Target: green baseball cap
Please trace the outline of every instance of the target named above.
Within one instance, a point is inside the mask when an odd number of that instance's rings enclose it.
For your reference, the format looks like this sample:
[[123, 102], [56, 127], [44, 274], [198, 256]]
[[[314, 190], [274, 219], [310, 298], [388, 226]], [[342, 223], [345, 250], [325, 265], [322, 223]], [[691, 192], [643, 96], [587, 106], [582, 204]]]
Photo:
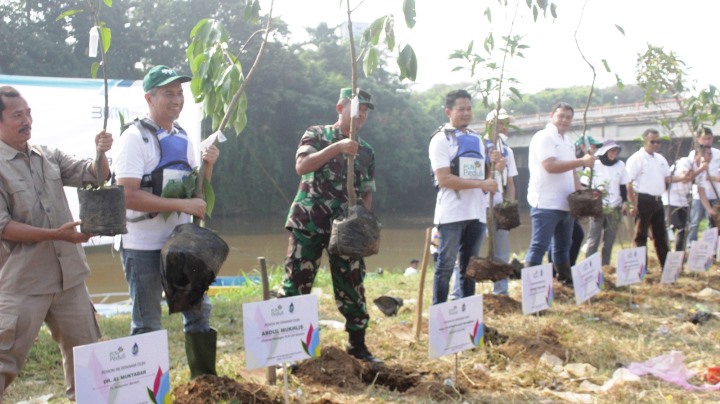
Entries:
[[[363, 90], [359, 90], [358, 97], [360, 104], [365, 104], [370, 109], [374, 109], [374, 105], [371, 102], [371, 95], [367, 92]], [[352, 99], [352, 88], [342, 88], [340, 92], [340, 99]]]
[[[598, 146], [599, 147], [603, 145], [603, 142], [595, 140], [593, 137], [588, 135], [587, 138], [589, 146], [590, 145]], [[575, 142], [575, 145], [578, 146], [584, 144], [584, 139], [581, 135]]]
[[148, 71], [143, 80], [143, 88], [146, 93], [150, 91], [152, 88], [161, 87], [175, 81], [179, 81], [181, 83], [191, 81], [191, 77], [183, 75], [179, 75], [175, 70], [163, 65], [157, 65]]

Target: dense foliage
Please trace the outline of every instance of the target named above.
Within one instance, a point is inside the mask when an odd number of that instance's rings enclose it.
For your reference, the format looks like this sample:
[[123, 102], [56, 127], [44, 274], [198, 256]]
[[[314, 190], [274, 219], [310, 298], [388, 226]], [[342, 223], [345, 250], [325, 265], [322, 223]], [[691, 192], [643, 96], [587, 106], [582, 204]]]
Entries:
[[[285, 212], [300, 180], [294, 170], [294, 153], [304, 129], [313, 124], [331, 124], [337, 119], [334, 107], [340, 88], [350, 85], [349, 47], [340, 39], [338, 30], [323, 24], [309, 30], [310, 40], [300, 45], [290, 45], [285, 24], [278, 19], [260, 69], [247, 91], [247, 126], [240, 136], [221, 145], [221, 158], [214, 174], [214, 184], [217, 196], [215, 215], [231, 215], [250, 212], [256, 213]], [[184, 73], [190, 73], [184, 55], [193, 26], [202, 18], [216, 18], [227, 28], [230, 38], [229, 47], [236, 53], [251, 34], [262, 27], [262, 20], [253, 25], [243, 21], [241, 2], [226, 0], [162, 0], [151, 2], [115, 0], [111, 8], [103, 8], [100, 17], [113, 32], [112, 52], [108, 54], [108, 75], [114, 78], [141, 79], [148, 67], [158, 64], [174, 66]], [[429, 164], [426, 153], [427, 137], [445, 116], [440, 114], [428, 115], [406, 87], [385, 70], [382, 59], [380, 69], [369, 78], [360, 81], [359, 87], [372, 93], [376, 108], [360, 135], [372, 144], [377, 154], [377, 192], [374, 202], [378, 210], [429, 211], [434, 203], [434, 191], [429, 182]], [[11, 0], [0, 5], [0, 12], [6, 17], [0, 27], [0, 73], [64, 77], [90, 77], [87, 45], [92, 15], [79, 13], [55, 22], [65, 10], [85, 6], [83, 1], [29, 1]], [[250, 66], [260, 44], [257, 39], [248, 43], [240, 56], [243, 66]]]

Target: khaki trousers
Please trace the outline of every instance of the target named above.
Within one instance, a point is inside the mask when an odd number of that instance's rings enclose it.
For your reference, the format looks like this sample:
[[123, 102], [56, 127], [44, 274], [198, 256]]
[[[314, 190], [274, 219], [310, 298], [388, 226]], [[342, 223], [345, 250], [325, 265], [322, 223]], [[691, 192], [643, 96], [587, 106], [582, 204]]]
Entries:
[[58, 293], [42, 295], [22, 295], [0, 294], [0, 403], [5, 390], [20, 372], [43, 323], [47, 325], [53, 338], [58, 344], [62, 353], [67, 397], [74, 399], [75, 393], [73, 347], [96, 342], [101, 335], [95, 316], [95, 311], [84, 283]]

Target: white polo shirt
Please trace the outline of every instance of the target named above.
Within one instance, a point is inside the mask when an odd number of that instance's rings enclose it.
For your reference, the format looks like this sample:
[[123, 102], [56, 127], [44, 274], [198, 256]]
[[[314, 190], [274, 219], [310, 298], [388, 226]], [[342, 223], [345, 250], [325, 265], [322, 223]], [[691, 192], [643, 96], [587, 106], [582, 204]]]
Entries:
[[562, 161], [576, 160], [574, 142], [566, 135], [561, 135], [554, 124], [548, 123], [546, 128], [536, 133], [531, 140], [528, 151], [529, 155], [528, 166], [530, 174], [527, 199], [531, 207], [545, 209], [570, 211], [567, 199], [568, 195], [575, 191], [574, 170], [569, 170], [562, 173], [550, 173], [543, 167], [542, 162], [550, 158]]
[[595, 162], [593, 173], [593, 187], [607, 191], [603, 201], [603, 206], [614, 208], [619, 206], [622, 202], [620, 191], [620, 185], [625, 185], [628, 181], [628, 179], [624, 162], [619, 161], [611, 166], [606, 166], [598, 158]]
[[[677, 182], [668, 185], [668, 192], [662, 193], [663, 204], [678, 207], [685, 207], [689, 206], [688, 197], [691, 187], [690, 183]], [[681, 176], [693, 169], [694, 162], [688, 157], [679, 158], [671, 168], [671, 172], [675, 176]], [[669, 195], [669, 201], [668, 198], [668, 193]]]
[[653, 196], [661, 196], [666, 189], [665, 177], [671, 176], [669, 166], [666, 160], [661, 154], [657, 153], [650, 154], [643, 148], [634, 153], [628, 160], [626, 164], [629, 181], [632, 183], [634, 192], [646, 194]]
[[[486, 223], [487, 198], [484, 191], [479, 188], [456, 190], [445, 188], [440, 188], [437, 194], [434, 221], [435, 225], [458, 222], [468, 220], [477, 220]], [[466, 133], [446, 136], [445, 131], [441, 131], [433, 136], [429, 145], [429, 156], [433, 172], [440, 168], [448, 168], [458, 152], [457, 136], [472, 136], [477, 138], [481, 154], [485, 157], [486, 153], [484, 141], [476, 132], [470, 130]], [[452, 128], [448, 123], [444, 128]]]
[[[712, 184], [708, 178], [708, 174], [715, 177], [720, 176], [720, 150], [713, 148], [711, 150], [711, 159], [708, 166], [708, 169], [697, 176], [695, 181], [698, 186], [702, 186], [705, 190], [706, 195], [709, 200], [718, 199], [715, 193], [716, 191], [720, 194], [720, 182], [712, 181]], [[694, 163], [695, 154], [695, 150], [692, 150], [688, 156]], [[699, 194], [696, 198], [694, 193], [693, 198], [699, 200]]]
[[[512, 149], [507, 145], [503, 145], [505, 152], [502, 154], [506, 162], [506, 166], [502, 173], [502, 177], [506, 182], [508, 177], [514, 177], [518, 175], [518, 171], [514, 157], [514, 153]], [[500, 183], [498, 183], [499, 187], [499, 191], [494, 194], [494, 204], [497, 205], [501, 204], [503, 201], [503, 192], [500, 192]], [[504, 190], [507, 184], [504, 181], [502, 189]], [[497, 181], [500, 178], [496, 178]]]

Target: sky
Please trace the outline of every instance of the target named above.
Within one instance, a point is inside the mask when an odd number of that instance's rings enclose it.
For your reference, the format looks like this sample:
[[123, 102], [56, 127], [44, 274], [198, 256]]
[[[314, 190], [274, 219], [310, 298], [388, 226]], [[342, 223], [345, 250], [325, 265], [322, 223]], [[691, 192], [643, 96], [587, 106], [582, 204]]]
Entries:
[[[597, 70], [596, 88], [615, 85], [615, 72], [627, 84], [634, 83], [637, 54], [647, 49], [647, 43], [675, 52], [688, 68], [688, 77], [699, 85], [718, 84], [717, 74], [720, 58], [717, 49], [720, 35], [720, 2], [701, 0], [556, 0], [558, 18], [553, 20], [549, 12], [547, 20], [540, 17], [534, 22], [524, 0], [520, 0], [519, 10], [513, 33], [526, 36], [523, 42], [529, 46], [523, 58], [510, 59], [506, 66], [509, 75], [521, 82], [517, 87], [524, 93], [533, 93], [548, 88], [558, 88], [591, 84], [592, 72], [579, 53], [574, 36], [582, 15], [577, 37], [582, 51]], [[514, 0], [509, 0], [507, 9], [499, 6], [497, 0], [416, 0], [417, 23], [412, 30], [405, 29], [400, 0], [350, 0], [357, 7], [352, 16], [354, 22], [368, 22], [387, 14], [394, 14], [397, 42], [411, 44], [418, 57], [418, 76], [414, 89], [423, 90], [437, 83], [453, 84], [472, 80], [468, 70], [452, 72], [453, 68], [461, 64], [456, 60], [448, 60], [448, 55], [455, 50], [466, 48], [470, 41], [475, 41], [477, 51], [489, 31], [494, 33], [496, 46], [500, 44], [500, 36], [507, 34], [515, 4]], [[314, 27], [322, 21], [332, 26], [347, 20], [346, 7], [338, 0], [275, 0], [274, 13], [288, 23], [298, 41], [305, 37], [303, 27]], [[491, 24], [482, 13], [489, 5], [493, 11]], [[614, 74], [605, 72], [601, 59], [606, 59]], [[261, 0], [263, 12], [268, 12], [270, 0]], [[615, 26], [623, 27], [624, 36]]]

